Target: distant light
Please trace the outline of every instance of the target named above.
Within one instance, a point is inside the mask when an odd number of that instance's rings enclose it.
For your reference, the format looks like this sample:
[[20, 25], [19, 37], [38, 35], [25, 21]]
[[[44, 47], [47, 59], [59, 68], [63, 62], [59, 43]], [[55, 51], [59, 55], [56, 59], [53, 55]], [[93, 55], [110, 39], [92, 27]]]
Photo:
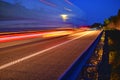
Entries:
[[54, 7], [56, 7], [56, 5], [48, 1], [44, 0], [39, 0], [42, 2], [47, 5]]
[[68, 15], [64, 14], [59, 15], [62, 17], [63, 21], [66, 21], [68, 19]]
[[64, 9], [68, 11], [73, 11], [71, 9], [64, 7]]
[[71, 5], [74, 5], [68, 0], [66, 0], [64, 1]]

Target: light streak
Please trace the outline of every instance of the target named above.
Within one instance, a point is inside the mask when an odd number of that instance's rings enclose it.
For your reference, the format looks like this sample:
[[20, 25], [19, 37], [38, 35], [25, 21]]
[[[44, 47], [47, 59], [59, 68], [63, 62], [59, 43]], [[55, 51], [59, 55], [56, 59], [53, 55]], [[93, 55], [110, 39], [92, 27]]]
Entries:
[[60, 36], [67, 35], [73, 32], [71, 31], [55, 31], [51, 32], [38, 33], [24, 34], [19, 34], [6, 36], [0, 36], [0, 42], [8, 42], [18, 40], [26, 39], [40, 37], [40, 38], [51, 37], [55, 37]]
[[68, 43], [80, 38], [86, 35], [91, 33], [92, 32], [88, 32], [80, 36], [70, 40], [64, 42], [60, 44], [54, 46], [46, 49], [32, 54], [19, 59], [13, 61], [0, 66], [0, 70], [4, 69], [5, 68], [9, 67], [13, 65], [21, 62], [31, 58], [38, 55], [43, 53], [46, 54], [45, 52], [46, 52], [53, 49]]

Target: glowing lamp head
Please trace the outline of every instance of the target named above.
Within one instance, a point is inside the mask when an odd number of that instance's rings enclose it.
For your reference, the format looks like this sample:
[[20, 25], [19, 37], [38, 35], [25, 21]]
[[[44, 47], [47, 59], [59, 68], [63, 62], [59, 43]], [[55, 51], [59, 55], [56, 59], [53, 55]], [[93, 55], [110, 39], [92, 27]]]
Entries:
[[64, 14], [61, 14], [61, 16], [64, 22], [65, 21], [68, 19], [68, 15]]

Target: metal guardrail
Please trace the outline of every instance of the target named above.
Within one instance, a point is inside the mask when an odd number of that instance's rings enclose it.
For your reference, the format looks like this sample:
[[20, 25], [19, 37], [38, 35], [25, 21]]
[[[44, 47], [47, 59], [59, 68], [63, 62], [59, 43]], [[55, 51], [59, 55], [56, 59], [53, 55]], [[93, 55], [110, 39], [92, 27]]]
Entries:
[[103, 30], [100, 34], [90, 46], [83, 54], [82, 56], [81, 56], [68, 68], [65, 73], [64, 72], [62, 76], [59, 76], [61, 77], [57, 80], [77, 80], [79, 76], [80, 73], [87, 62], [93, 53], [97, 45], [100, 40], [103, 33]]

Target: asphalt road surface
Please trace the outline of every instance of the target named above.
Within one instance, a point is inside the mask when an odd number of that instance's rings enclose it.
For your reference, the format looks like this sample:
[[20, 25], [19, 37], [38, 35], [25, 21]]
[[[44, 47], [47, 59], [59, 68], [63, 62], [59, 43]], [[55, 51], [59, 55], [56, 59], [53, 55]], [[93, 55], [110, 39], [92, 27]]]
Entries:
[[10, 47], [2, 48], [0, 50], [0, 80], [58, 80], [58, 79], [69, 67], [82, 53], [86, 50], [97, 37], [100, 33], [102, 31], [86, 31], [84, 32], [83, 32], [72, 34], [68, 36], [66, 36], [54, 38], [43, 40], [42, 41], [40, 40], [24, 44], [14, 46]]

